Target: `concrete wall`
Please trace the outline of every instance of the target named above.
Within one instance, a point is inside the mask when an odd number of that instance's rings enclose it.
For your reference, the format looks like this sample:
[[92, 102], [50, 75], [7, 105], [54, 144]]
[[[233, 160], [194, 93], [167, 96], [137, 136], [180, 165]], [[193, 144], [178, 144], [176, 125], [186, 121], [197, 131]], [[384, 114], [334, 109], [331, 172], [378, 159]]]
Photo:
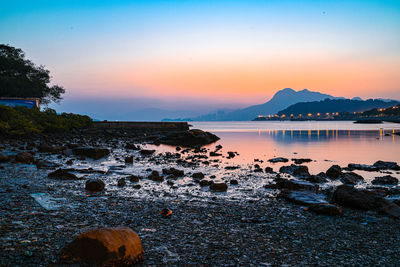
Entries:
[[131, 129], [143, 130], [148, 131], [148, 130], [161, 131], [184, 131], [189, 129], [189, 124], [186, 122], [144, 122], [114, 121], [103, 121], [99, 122], [94, 122], [94, 128], [103, 128], [116, 129], [120, 128]]

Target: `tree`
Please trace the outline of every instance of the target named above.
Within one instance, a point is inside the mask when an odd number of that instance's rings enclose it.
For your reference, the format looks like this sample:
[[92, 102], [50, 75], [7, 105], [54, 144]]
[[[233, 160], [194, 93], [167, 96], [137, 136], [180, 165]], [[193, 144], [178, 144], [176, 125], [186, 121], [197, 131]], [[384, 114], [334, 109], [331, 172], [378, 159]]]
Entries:
[[0, 44], [0, 97], [11, 97], [38, 98], [41, 100], [41, 104], [47, 105], [51, 102], [58, 102], [62, 99], [62, 95], [66, 90], [62, 87], [57, 85], [49, 86], [50, 81], [51, 79], [49, 70], [45, 69], [42, 65], [38, 66], [29, 60], [25, 58], [25, 53], [20, 49], [8, 45]]

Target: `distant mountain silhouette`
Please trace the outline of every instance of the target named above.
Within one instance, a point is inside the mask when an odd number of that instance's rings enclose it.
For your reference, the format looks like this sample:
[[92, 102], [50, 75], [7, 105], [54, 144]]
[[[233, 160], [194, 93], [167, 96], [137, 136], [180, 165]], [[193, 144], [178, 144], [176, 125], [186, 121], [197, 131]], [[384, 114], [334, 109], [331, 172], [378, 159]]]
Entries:
[[330, 95], [317, 92], [313, 92], [306, 89], [300, 91], [296, 91], [290, 88], [286, 88], [279, 91], [267, 102], [259, 105], [255, 105], [240, 109], [229, 112], [223, 112], [208, 114], [188, 119], [188, 120], [199, 121], [242, 121], [251, 120], [260, 115], [264, 115], [275, 114], [279, 111], [293, 104], [301, 102], [307, 102], [323, 100], [327, 98], [332, 99], [345, 99], [341, 98], [334, 97]]
[[377, 99], [360, 100], [340, 99], [326, 99], [322, 101], [302, 102], [294, 104], [285, 109], [280, 111], [277, 113], [279, 116], [284, 115], [289, 116], [292, 114], [295, 116], [302, 114], [304, 115], [310, 113], [312, 114], [321, 113], [321, 114], [337, 112], [359, 112], [368, 110], [376, 108], [385, 108], [395, 106], [400, 103], [399, 101], [391, 100], [390, 102]]

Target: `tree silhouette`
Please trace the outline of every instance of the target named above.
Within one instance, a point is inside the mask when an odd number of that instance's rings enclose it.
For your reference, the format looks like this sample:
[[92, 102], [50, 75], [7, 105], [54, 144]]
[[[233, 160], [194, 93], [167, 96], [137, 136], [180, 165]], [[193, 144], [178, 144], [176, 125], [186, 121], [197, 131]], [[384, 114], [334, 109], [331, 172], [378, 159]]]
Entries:
[[49, 86], [49, 84], [51, 79], [49, 70], [45, 69], [42, 65], [38, 66], [29, 60], [25, 58], [25, 53], [20, 49], [4, 44], [0, 44], [0, 97], [13, 97], [38, 98], [41, 100], [41, 104], [46, 105], [52, 102], [58, 102], [62, 99], [62, 95], [66, 90], [62, 87], [57, 85]]

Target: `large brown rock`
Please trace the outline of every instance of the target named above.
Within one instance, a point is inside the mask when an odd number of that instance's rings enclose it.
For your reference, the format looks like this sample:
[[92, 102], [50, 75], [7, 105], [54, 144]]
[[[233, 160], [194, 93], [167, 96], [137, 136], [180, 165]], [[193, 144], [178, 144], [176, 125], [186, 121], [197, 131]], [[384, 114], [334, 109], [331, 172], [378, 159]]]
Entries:
[[337, 187], [333, 195], [333, 201], [338, 204], [352, 208], [363, 210], [370, 210], [379, 212], [395, 218], [400, 218], [400, 207], [379, 195], [373, 192], [365, 190], [360, 190], [348, 185], [342, 185]]
[[81, 148], [77, 148], [73, 149], [73, 153], [76, 155], [88, 157], [94, 159], [99, 159], [105, 156], [110, 154], [110, 152], [108, 149], [102, 148], [88, 147], [85, 147]]
[[220, 138], [215, 135], [211, 133], [196, 129], [192, 129], [187, 131], [171, 133], [158, 139], [157, 141], [162, 144], [175, 145], [173, 146], [190, 147], [201, 146], [209, 144], [218, 141]]
[[15, 158], [16, 161], [22, 163], [32, 163], [34, 160], [34, 156], [31, 154], [27, 152], [21, 152], [17, 154]]
[[134, 231], [127, 227], [118, 227], [116, 228], [102, 228], [86, 231], [80, 235], [62, 249], [60, 259], [61, 263], [70, 264], [75, 263], [93, 266], [130, 266], [141, 261], [144, 253], [141, 241], [137, 234]]

